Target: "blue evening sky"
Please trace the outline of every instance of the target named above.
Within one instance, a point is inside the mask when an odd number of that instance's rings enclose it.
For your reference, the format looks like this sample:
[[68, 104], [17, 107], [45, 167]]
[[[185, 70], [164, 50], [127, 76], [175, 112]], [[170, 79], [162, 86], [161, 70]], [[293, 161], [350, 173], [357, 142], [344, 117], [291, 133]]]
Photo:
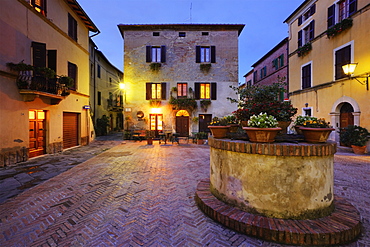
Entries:
[[243, 75], [251, 70], [251, 65], [257, 61], [270, 50], [288, 35], [288, 25], [282, 22], [305, 0], [78, 0], [78, 2], [99, 29], [101, 33], [93, 38], [94, 42], [115, 67], [123, 71], [123, 40], [117, 27], [118, 24], [177, 24], [181, 23], [218, 24], [246, 24], [239, 38], [239, 83], [244, 81]]

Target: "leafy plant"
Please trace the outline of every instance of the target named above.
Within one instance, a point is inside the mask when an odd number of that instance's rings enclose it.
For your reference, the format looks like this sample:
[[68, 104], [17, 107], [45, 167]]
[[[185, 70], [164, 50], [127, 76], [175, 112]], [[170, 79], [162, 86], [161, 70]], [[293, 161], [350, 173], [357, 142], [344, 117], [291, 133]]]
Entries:
[[229, 115], [224, 117], [226, 120], [228, 124], [237, 124], [237, 120], [235, 116], [233, 115]]
[[196, 100], [191, 98], [175, 98], [171, 96], [169, 101], [169, 105], [170, 104], [175, 107], [176, 110], [186, 109], [190, 111], [194, 111], [197, 107], [198, 106]]
[[150, 63], [150, 69], [153, 71], [159, 71], [160, 67], [161, 67], [161, 63]]
[[16, 71], [27, 71], [34, 70], [34, 66], [23, 63], [23, 61], [17, 64], [11, 63], [11, 62], [6, 64], [11, 70]]
[[303, 125], [306, 121], [313, 120], [317, 120], [317, 118], [316, 117], [308, 116], [297, 116], [296, 120], [294, 121], [294, 125], [303, 126]]
[[211, 68], [212, 65], [209, 63], [201, 63], [200, 66], [200, 70], [203, 72], [208, 73]]
[[213, 118], [210, 124], [208, 125], [211, 126], [227, 126], [228, 124], [228, 122], [226, 118], [224, 117], [221, 118], [217, 117], [213, 117]]
[[62, 84], [63, 84], [68, 88], [72, 87], [74, 83], [74, 79], [70, 77], [63, 75], [61, 76], [59, 76], [59, 83]]
[[211, 100], [201, 100], [200, 103], [201, 108], [206, 111], [207, 111], [208, 107], [211, 103]]
[[370, 138], [370, 134], [367, 129], [360, 126], [355, 125], [351, 125], [347, 127], [342, 129], [339, 133], [340, 137], [340, 142], [347, 146], [355, 145], [356, 146], [365, 146], [367, 142]]
[[331, 128], [330, 123], [325, 121], [325, 119], [323, 118], [316, 118], [314, 117], [313, 119], [307, 120], [303, 122], [302, 127], [315, 128]]
[[328, 39], [329, 38], [330, 40], [330, 38], [335, 36], [347, 29], [353, 26], [353, 20], [349, 18], [347, 18], [336, 24], [332, 27], [330, 28], [326, 31]]
[[273, 128], [277, 127], [278, 123], [278, 122], [275, 117], [266, 113], [262, 113], [262, 111], [260, 114], [251, 116], [249, 120], [248, 121], [248, 125], [249, 127], [264, 128]]
[[204, 132], [199, 132], [195, 134], [195, 138], [198, 139], [207, 139], [208, 137], [208, 133]]
[[306, 55], [311, 49], [312, 51], [312, 45], [309, 41], [309, 43], [307, 43], [297, 49], [297, 51], [298, 57], [302, 57]]
[[[294, 107], [289, 101], [283, 101], [278, 97], [287, 90], [285, 90], [285, 83], [278, 82], [271, 85], [254, 85], [248, 88], [238, 89], [240, 88], [232, 87], [235, 90], [237, 95], [239, 95], [239, 99], [227, 98], [233, 103], [238, 103], [239, 110], [235, 111], [233, 113], [239, 121], [246, 121], [253, 115], [257, 115], [262, 112], [264, 112], [275, 117], [279, 121], [291, 121], [291, 118], [296, 114], [298, 109]], [[284, 78], [280, 79], [284, 81]]]

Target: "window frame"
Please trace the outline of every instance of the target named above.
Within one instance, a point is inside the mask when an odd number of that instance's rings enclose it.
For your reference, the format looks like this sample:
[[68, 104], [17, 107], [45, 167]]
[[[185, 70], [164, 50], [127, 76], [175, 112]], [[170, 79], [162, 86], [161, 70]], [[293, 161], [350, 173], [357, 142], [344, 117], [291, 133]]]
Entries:
[[[166, 100], [166, 85], [168, 85], [164, 82], [161, 83], [157, 82], [147, 82], [146, 85], [146, 100]], [[155, 86], [154, 91], [156, 91], [155, 96], [154, 98], [153, 96], [153, 86]], [[158, 89], [158, 85], [160, 85], [160, 89]]]
[[[216, 46], [211, 46], [213, 45], [207, 46], [209, 45], [203, 45], [201, 46], [196, 46], [196, 63], [216, 63]], [[208, 51], [208, 59], [204, 59], [207, 58], [207, 49]]]
[[[313, 73], [313, 62], [311, 61], [307, 63], [302, 65], [301, 68], [301, 87], [302, 91], [304, 89], [310, 88], [312, 87]], [[306, 66], [310, 66], [309, 73], [309, 79], [309, 83], [308, 83], [303, 79], [307, 77], [308, 77], [304, 75], [304, 68], [308, 67]]]
[[[349, 42], [340, 46], [333, 50], [333, 78], [334, 82], [336, 80], [342, 79], [346, 77], [343, 70], [342, 69], [342, 65], [349, 63], [353, 63], [354, 61], [354, 42], [353, 40]], [[349, 47], [349, 52], [350, 52], [349, 56], [349, 60], [348, 60], [345, 62], [342, 61], [338, 66], [337, 63], [337, 52]], [[338, 76], [340, 76], [338, 79], [337, 72], [337, 71], [341, 71], [341, 75]]]
[[188, 95], [188, 83], [180, 82], [178, 83], [177, 84], [177, 98], [186, 98]]
[[[159, 46], [157, 45], [153, 46], [151, 45], [147, 45], [146, 48], [146, 62], [149, 63], [165, 63], [166, 61], [166, 46], [164, 45]], [[155, 59], [153, 57], [153, 50], [156, 50], [156, 54]], [[159, 57], [158, 55], [159, 52]]]
[[68, 77], [71, 77], [73, 80], [73, 85], [68, 88], [75, 91], [77, 91], [78, 75], [78, 69], [77, 65], [68, 61]]
[[[215, 82], [198, 82], [194, 83], [194, 95], [196, 100], [205, 100], [203, 99], [212, 100], [217, 100], [217, 83]], [[201, 90], [202, 92], [201, 85], [202, 84], [210, 84], [210, 98], [201, 97]], [[204, 95], [204, 93], [203, 94], [202, 96], [206, 96], [208, 95]], [[203, 91], [204, 92], [204, 88]]]

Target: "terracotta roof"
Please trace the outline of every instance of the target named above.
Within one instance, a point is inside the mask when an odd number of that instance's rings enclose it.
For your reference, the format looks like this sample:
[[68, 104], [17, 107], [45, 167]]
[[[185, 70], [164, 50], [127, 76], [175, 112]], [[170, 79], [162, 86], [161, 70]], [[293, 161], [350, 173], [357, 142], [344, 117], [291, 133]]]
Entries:
[[243, 29], [245, 25], [243, 24], [119, 24], [118, 27], [121, 33], [122, 37], [124, 37], [124, 31], [133, 30], [160, 30], [171, 29], [184, 31], [189, 30], [195, 30], [206, 31], [208, 30], [213, 31], [234, 30], [238, 30], [238, 35], [241, 35], [240, 34]]
[[66, 0], [67, 3], [71, 8], [79, 17], [84, 23], [85, 25], [89, 30], [90, 31], [95, 32], [99, 32], [98, 28], [95, 25], [82, 8], [78, 3], [77, 0]]

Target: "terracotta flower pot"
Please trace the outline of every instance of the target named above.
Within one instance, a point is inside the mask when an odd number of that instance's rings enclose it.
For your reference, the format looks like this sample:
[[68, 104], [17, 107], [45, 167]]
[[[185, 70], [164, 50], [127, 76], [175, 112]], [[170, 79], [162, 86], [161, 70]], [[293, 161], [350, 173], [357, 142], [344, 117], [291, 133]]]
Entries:
[[287, 127], [290, 125], [291, 121], [278, 121], [278, 127], [282, 128], [281, 133], [286, 134], [287, 132]]
[[299, 125], [295, 125], [294, 128], [297, 134], [299, 135], [303, 135], [302, 130], [301, 132], [300, 127], [303, 127]]
[[330, 134], [334, 129], [335, 128], [316, 128], [300, 127], [299, 129], [301, 130], [304, 136], [304, 138], [307, 142], [316, 143], [321, 143], [326, 142]]
[[247, 127], [243, 127], [243, 128], [246, 132], [251, 142], [274, 142], [275, 138], [277, 134], [281, 129], [280, 127], [272, 128], [261, 128]]
[[366, 150], [366, 146], [367, 148], [366, 144], [365, 146], [361, 146], [351, 145], [352, 149], [355, 154], [365, 154]]
[[229, 127], [229, 131], [230, 133], [234, 133], [237, 132], [237, 131], [239, 127], [239, 125], [237, 124], [230, 124]]
[[208, 126], [208, 127], [211, 131], [214, 138], [225, 138], [227, 133], [228, 133], [229, 129], [229, 126]]

